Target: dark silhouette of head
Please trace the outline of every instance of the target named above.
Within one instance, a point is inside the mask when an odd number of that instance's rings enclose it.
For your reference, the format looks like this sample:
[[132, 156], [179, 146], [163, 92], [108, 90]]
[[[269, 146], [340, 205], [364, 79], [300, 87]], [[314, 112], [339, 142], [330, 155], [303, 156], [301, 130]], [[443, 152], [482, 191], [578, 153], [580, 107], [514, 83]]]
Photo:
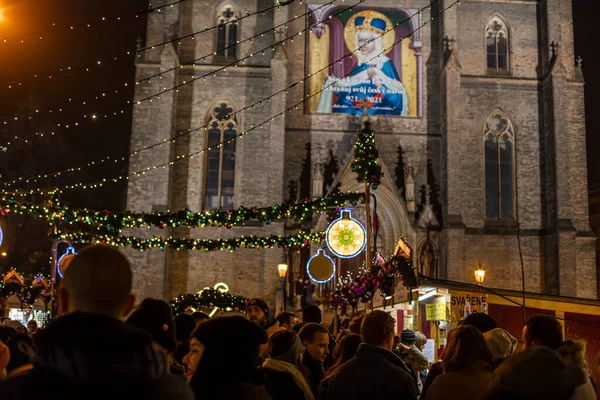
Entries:
[[528, 348], [534, 346], [545, 346], [555, 351], [563, 341], [563, 336], [562, 327], [559, 321], [555, 317], [547, 315], [534, 315], [527, 320], [523, 330], [523, 338], [524, 348]]
[[73, 259], [69, 267], [65, 272], [60, 291], [60, 307], [63, 314], [78, 312], [84, 312], [98, 314], [123, 319], [132, 309], [135, 299], [132, 293], [132, 273], [130, 264], [127, 258], [113, 247], [107, 245], [95, 244], [82, 249]]
[[499, 327], [496, 322], [493, 318], [488, 315], [484, 313], [473, 313], [468, 316], [463, 320], [461, 325], [468, 325], [473, 326], [479, 330], [482, 334], [492, 330]]
[[311, 322], [319, 324], [322, 322], [322, 315], [321, 311], [317, 306], [313, 305], [308, 305], [303, 311], [303, 322], [305, 323], [309, 323]]

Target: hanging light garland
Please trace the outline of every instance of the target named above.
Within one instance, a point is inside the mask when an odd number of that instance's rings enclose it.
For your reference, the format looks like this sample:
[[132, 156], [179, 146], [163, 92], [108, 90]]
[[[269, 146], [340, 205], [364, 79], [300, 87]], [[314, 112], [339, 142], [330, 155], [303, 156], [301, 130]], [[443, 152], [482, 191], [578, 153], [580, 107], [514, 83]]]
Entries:
[[385, 298], [393, 294], [395, 279], [399, 279], [406, 287], [406, 281], [411, 279], [410, 274], [414, 274], [412, 265], [409, 259], [401, 255], [394, 255], [387, 261], [380, 260], [376, 258], [369, 270], [363, 268], [357, 276], [353, 277], [349, 274], [339, 282], [337, 288], [331, 294], [331, 305], [334, 307], [340, 307], [342, 313], [344, 313], [347, 305], [355, 307], [361, 302], [365, 303], [373, 299], [378, 289], [381, 296]]
[[[57, 123], [55, 127], [67, 129], [77, 127], [85, 121], [94, 121], [124, 114], [127, 105], [139, 105], [146, 102], [151, 102], [155, 99], [159, 99], [162, 94], [173, 91], [177, 91], [182, 87], [201, 79], [205, 82], [207, 77], [216, 77], [218, 72], [226, 72], [228, 67], [238, 67], [254, 56], [264, 56], [270, 49], [273, 53], [276, 47], [283, 44], [287, 41], [293, 42], [295, 36], [302, 36], [303, 32], [311, 31], [318, 22], [283, 39], [278, 41], [244, 57], [223, 65], [214, 70], [192, 78], [169, 88], [164, 88], [159, 92], [135, 101], [128, 100], [121, 108], [103, 115], [93, 114], [83, 114], [83, 120], [75, 120], [65, 123]], [[164, 75], [178, 69], [188, 66], [196, 66], [196, 62], [206, 63], [208, 58], [213, 57], [216, 53], [212, 52], [196, 59], [177, 65], [172, 66], [168, 69], [146, 77], [134, 82], [135, 86], [141, 83], [151, 83], [156, 78], [162, 80]], [[223, 48], [225, 50], [238, 46], [246, 41], [253, 43], [255, 39], [283, 27], [287, 30], [289, 24], [309, 14], [314, 11], [308, 11], [289, 20], [236, 43]], [[46, 135], [54, 135], [55, 131], [39, 132], [27, 135], [16, 136], [4, 145], [0, 147], [7, 147], [19, 141], [28, 141], [36, 137], [42, 137]], [[92, 97], [74, 102], [69, 98], [69, 103], [87, 106], [94, 100], [101, 100], [112, 94], [118, 94], [119, 90], [115, 89], [111, 91], [99, 93]], [[318, 7], [320, 9], [326, 7], [340, 0], [332, 0]], [[18, 121], [20, 117], [14, 117], [9, 120], [3, 121], [4, 126], [11, 121]], [[35, 112], [25, 116], [21, 116], [21, 119], [39, 114], [40, 109]], [[338, 15], [352, 9], [349, 7], [333, 15]], [[95, 65], [102, 65], [101, 61], [97, 61]], [[355, 5], [367, 0], [359, 0]], [[62, 108], [58, 108], [58, 112], [62, 112]], [[128, 82], [123, 85], [128, 87]], [[52, 78], [52, 74], [46, 77]]]
[[196, 294], [188, 293], [182, 293], [173, 299], [170, 303], [171, 308], [174, 315], [189, 311], [201, 310], [205, 308], [219, 308], [222, 312], [235, 310], [240, 311], [245, 310], [248, 299], [244, 297], [233, 295], [227, 292], [220, 291], [210, 288], [206, 288]]
[[117, 16], [107, 17], [101, 17], [97, 20], [84, 23], [79, 23], [57, 27], [56, 28], [56, 23], [53, 23], [53, 28], [43, 30], [14, 36], [0, 37], [0, 43], [6, 43], [13, 42], [25, 43], [24, 38], [35, 36], [38, 37], [38, 40], [42, 40], [44, 34], [62, 31], [72, 31], [78, 28], [89, 28], [95, 25], [111, 21], [120, 21], [131, 17], [138, 18], [142, 15], [146, 15], [155, 11], [160, 12], [163, 8], [172, 7], [187, 0], [177, 0], [177, 1], [159, 6], [128, 13]]
[[116, 232], [124, 228], [133, 228], [154, 226], [160, 228], [185, 226], [190, 228], [221, 227], [231, 228], [236, 225], [241, 225], [251, 220], [257, 220], [266, 224], [286, 218], [292, 218], [302, 221], [315, 212], [324, 212], [330, 208], [343, 206], [348, 202], [354, 204], [364, 200], [364, 194], [355, 192], [349, 192], [313, 199], [308, 198], [299, 203], [286, 203], [263, 207], [240, 208], [235, 210], [211, 210], [195, 213], [186, 209], [174, 212], [133, 213], [129, 211], [123, 212], [101, 211], [86, 209], [73, 209], [66, 207], [60, 207], [57, 198], [50, 200], [50, 205], [45, 206], [26, 203], [20, 203], [12, 199], [3, 198], [0, 202], [0, 215], [6, 215], [10, 212], [35, 216], [47, 220], [53, 224], [83, 224], [98, 228], [104, 228], [111, 232]]
[[[236, 24], [245, 19], [259, 14], [266, 15], [267, 12], [275, 9], [280, 10], [283, 4], [275, 4], [273, 5], [256, 11], [251, 13], [247, 11], [245, 14], [234, 20], [211, 26], [206, 26], [201, 30], [195, 31], [189, 34], [177, 37], [170, 40], [161, 42], [138, 49], [133, 49], [116, 55], [110, 58], [101, 59], [93, 62], [74, 66], [67, 66], [46, 74], [36, 74], [27, 79], [4, 82], [0, 84], [0, 89], [4, 87], [11, 89], [33, 80], [44, 78], [51, 79], [62, 73], [74, 71], [85, 68], [85, 72], [89, 72], [91, 68], [105, 65], [109, 62], [118, 60], [136, 54], [139, 59], [142, 53], [146, 51], [164, 47], [171, 43], [175, 43], [182, 44], [181, 40], [188, 39], [195, 40], [198, 35], [223, 27], [230, 24]], [[73, 30], [78, 27], [91, 27], [94, 23], [89, 23], [74, 24], [67, 27], [53, 28], [45, 31], [18, 36], [0, 38], [0, 43], [6, 43], [9, 41], [14, 41], [27, 36], [39, 36], [40, 41], [42, 38], [41, 34], [64, 30]], [[178, 0], [176, 2], [117, 17], [104, 17], [95, 23], [101, 23], [113, 20], [120, 20], [130, 16], [137, 18], [141, 15], [146, 15], [155, 11], [160, 12], [162, 8], [172, 7], [177, 4], [187, 0]], [[235, 46], [251, 38], [249, 38], [230, 46]], [[250, 37], [255, 38], [261, 34]], [[169, 72], [163, 70], [162, 74]]]
[[[252, 131], [269, 124], [277, 118], [298, 109], [300, 105], [309, 99], [319, 94], [331, 86], [332, 82], [316, 92], [306, 96], [304, 99], [294, 104], [283, 111], [271, 117], [243, 132], [229, 139], [214, 146], [218, 148], [224, 145], [232, 143], [235, 139], [240, 139]], [[93, 189], [101, 187], [108, 183], [116, 183], [122, 180], [128, 180], [132, 177], [129, 175], [122, 175], [114, 178], [106, 178], [101, 181], [90, 183], [84, 183], [82, 182], [60, 188], [58, 190], [89, 189]], [[193, 158], [208, 151], [210, 149], [205, 149], [192, 153], [179, 155], [172, 161], [147, 167], [141, 170], [131, 173], [133, 177], [139, 176], [160, 168], [164, 168], [184, 159]], [[111, 160], [118, 162], [119, 160], [111, 157], [107, 157], [101, 160], [91, 162], [84, 166], [75, 167], [70, 169], [41, 176], [34, 178], [24, 178], [10, 182], [10, 184], [42, 178], [61, 175], [61, 173], [79, 171], [85, 168], [104, 163]], [[460, 1], [456, 1], [450, 5], [403, 37], [391, 44], [391, 48], [419, 30], [456, 4], [460, 5]], [[182, 132], [179, 136], [171, 139], [166, 139], [162, 142], [151, 145], [143, 149], [135, 151], [134, 156], [143, 150], [156, 147], [168, 142], [174, 142], [180, 136], [192, 133], [201, 129], [206, 129], [207, 126], [195, 129], [191, 129], [186, 132]], [[31, 189], [24, 192], [18, 192], [0, 191], [0, 193], [16, 196], [25, 196], [29, 194], [38, 193], [43, 194], [52, 192], [41, 189]], [[367, 61], [372, 61], [389, 50], [389, 48], [384, 48], [382, 52]], [[425, 6], [412, 16], [419, 14], [430, 6]], [[336, 63], [347, 57], [352, 57], [351, 53], [335, 61]], [[289, 86], [292, 87], [304, 82], [304, 79]], [[250, 108], [249, 105], [237, 112]], [[123, 157], [120, 161], [125, 161], [127, 157]], [[355, 71], [351, 70], [346, 76]], [[315, 74], [310, 74], [307, 77], [309, 78]], [[272, 96], [267, 99], [270, 101]], [[284, 91], [288, 91], [287, 87]]]
[[[125, 162], [128, 158], [136, 155], [143, 151], [155, 148], [170, 142], [174, 142], [181, 137], [199, 131], [208, 129], [209, 124], [200, 127], [179, 132], [174, 138], [167, 138], [159, 142], [132, 151], [127, 157], [116, 158], [108, 156], [102, 159], [92, 161], [84, 165], [70, 168], [52, 173], [38, 175], [33, 177], [23, 178], [19, 178], [5, 183], [6, 186], [12, 186], [18, 183], [23, 183], [36, 182], [40, 179], [44, 179], [59, 176], [63, 174], [79, 171], [111, 161], [118, 162]], [[331, 63], [283, 89], [263, 99], [259, 100], [254, 103], [243, 107], [239, 110], [230, 114], [225, 117], [225, 120], [248, 109], [256, 109], [256, 106], [262, 106], [266, 101], [271, 102], [273, 98], [282, 93], [287, 93], [288, 90], [303, 82], [307, 79], [330, 67], [346, 58], [352, 58], [352, 52]], [[257, 125], [251, 127], [248, 131], [242, 132], [236, 136], [215, 146], [218, 147], [231, 143], [238, 138], [242, 137], [251, 131], [266, 124], [268, 124], [276, 118], [297, 109], [302, 103], [326, 90], [332, 84], [329, 84], [311, 95], [307, 95], [307, 97], [281, 113], [269, 118]], [[95, 188], [104, 186], [107, 183], [113, 183], [123, 179], [129, 179], [122, 176], [116, 178], [102, 180], [104, 181], [89, 184], [79, 183], [63, 188], [67, 190], [78, 188]], [[430, 6], [425, 6], [406, 19], [398, 22], [384, 32], [384, 35], [399, 25], [411, 19]], [[176, 156], [175, 161], [188, 157], [192, 158], [207, 151], [206, 149], [190, 154]], [[393, 43], [391, 46], [399, 43], [406, 38], [410, 36], [430, 22], [429, 20], [402, 38]], [[172, 165], [173, 162], [148, 167], [138, 172], [140, 174], [168, 165]], [[369, 61], [374, 60], [381, 54], [385, 53], [388, 49], [384, 49], [383, 52], [375, 56]], [[439, 13], [440, 14], [451, 8], [451, 6]], [[35, 190], [36, 193], [44, 193], [39, 190]], [[440, 0], [433, 0], [432, 5], [434, 3]], [[10, 192], [2, 191], [0, 193], [8, 193]], [[346, 8], [339, 13], [346, 11]], [[346, 76], [355, 70], [349, 72]]]
[[314, 243], [321, 243], [325, 236], [324, 232], [316, 232], [314, 233], [301, 231], [291, 236], [271, 235], [263, 237], [251, 235], [227, 239], [197, 239], [168, 237], [164, 239], [160, 237], [153, 237], [148, 239], [110, 234], [100, 234], [84, 232], [68, 232], [58, 233], [54, 238], [83, 244], [100, 243], [121, 247], [131, 247], [140, 251], [145, 251], [157, 248], [163, 250], [170, 248], [178, 251], [189, 250], [202, 250], [207, 252], [225, 250], [234, 251], [241, 248], [251, 249], [286, 248], [297, 250], [307, 247]]

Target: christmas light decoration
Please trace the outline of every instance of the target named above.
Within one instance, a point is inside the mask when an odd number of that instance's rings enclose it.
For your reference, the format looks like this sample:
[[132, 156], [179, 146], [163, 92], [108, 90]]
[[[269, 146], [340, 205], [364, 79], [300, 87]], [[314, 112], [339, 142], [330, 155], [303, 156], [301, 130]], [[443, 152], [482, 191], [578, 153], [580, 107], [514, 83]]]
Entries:
[[310, 279], [318, 283], [326, 283], [332, 279], [335, 275], [335, 263], [332, 258], [325, 254], [324, 249], [318, 249], [316, 254], [311, 257], [307, 263], [306, 269]]
[[383, 174], [381, 170], [381, 165], [379, 161], [379, 154], [375, 142], [375, 133], [370, 129], [371, 125], [369, 121], [365, 121], [365, 128], [357, 132], [358, 137], [354, 144], [354, 161], [351, 167], [357, 174], [359, 182], [365, 182], [369, 184], [374, 191], [381, 182], [381, 178]]
[[352, 217], [350, 210], [342, 210], [339, 218], [332, 222], [327, 229], [326, 234], [326, 242], [327, 246], [332, 253], [338, 257], [345, 258], [353, 258], [359, 254], [364, 250], [366, 243], [366, 233], [365, 229], [360, 222]]
[[159, 237], [153, 237], [149, 239], [109, 234], [101, 234], [82, 232], [70, 233], [66, 232], [57, 234], [55, 239], [66, 240], [76, 243], [100, 243], [123, 247], [128, 246], [140, 251], [145, 251], [158, 248], [164, 251], [167, 247], [178, 251], [189, 250], [203, 250], [208, 252], [212, 251], [227, 250], [232, 252], [240, 248], [257, 249], [266, 249], [275, 247], [292, 249], [297, 250], [309, 246], [313, 243], [321, 243], [325, 236], [324, 232], [317, 232], [313, 233], [301, 231], [295, 235], [289, 236], [272, 235], [261, 237], [251, 235], [228, 239], [194, 239], [170, 237], [165, 238]]
[[[268, 125], [277, 118], [295, 110], [298, 110], [299, 106], [309, 99], [321, 93], [333, 84], [332, 83], [315, 92], [306, 96], [304, 99], [294, 104], [283, 111], [271, 117], [243, 132], [225, 141], [218, 144], [213, 147], [220, 147], [241, 138], [257, 128], [262, 128], [264, 124]], [[87, 165], [75, 167], [49, 174], [45, 174], [32, 178], [24, 178], [7, 183], [9, 185], [13, 185], [18, 182], [27, 182], [38, 179], [59, 176], [64, 173], [79, 171], [85, 168], [111, 161], [119, 162], [117, 158], [106, 157], [106, 158], [88, 163]], [[70, 190], [78, 188], [91, 189], [102, 187], [108, 183], [115, 183], [123, 179], [130, 180], [130, 175], [124, 175], [113, 178], [106, 178], [99, 182], [87, 183], [82, 182], [60, 188], [58, 190]], [[178, 161], [197, 156], [211, 149], [207, 148], [193, 153], [176, 156], [174, 160], [166, 163], [150, 166], [142, 170], [132, 173], [133, 176], [143, 175], [147, 172], [160, 168], [165, 168], [173, 164]], [[177, 137], [170, 139], [166, 139], [160, 142], [135, 151], [131, 155], [136, 155], [141, 151], [156, 147], [169, 142], [174, 142], [178, 137], [192, 133], [201, 129], [207, 129], [207, 125], [202, 127], [194, 129], [190, 129], [186, 132], [181, 132]], [[18, 192], [0, 191], [0, 193], [16, 196], [24, 196], [35, 193], [46, 194], [52, 192], [41, 189], [32, 189], [22, 192]], [[392, 47], [413, 34], [432, 21], [433, 17], [405, 36], [391, 44]], [[454, 5], [461, 4], [457, 0], [434, 16], [436, 17], [448, 10]], [[349, 54], [323, 68], [325, 69], [347, 57], [353, 57]], [[366, 61], [374, 60], [379, 56], [390, 49], [384, 47], [383, 52]], [[305, 81], [303, 79], [289, 86], [284, 91]], [[238, 113], [250, 108], [250, 106], [244, 106]], [[416, 12], [413, 16], [421, 13], [427, 6]], [[272, 95], [266, 99], [271, 102]], [[309, 78], [315, 74], [309, 74], [306, 78]], [[124, 156], [121, 161], [128, 160]], [[353, 70], [344, 76], [348, 76]]]
[[237, 310], [241, 311], [245, 310], [248, 299], [244, 297], [233, 295], [227, 292], [223, 292], [207, 287], [196, 294], [186, 293], [182, 293], [171, 301], [170, 305], [174, 316], [187, 311], [194, 311], [211, 308], [219, 308], [221, 312]]
[[[166, 41], [161, 42], [138, 49], [132, 49], [109, 58], [101, 59], [96, 61], [75, 66], [67, 66], [46, 74], [36, 74], [30, 78], [22, 80], [10, 81], [0, 84], [0, 88], [4, 87], [11, 88], [21, 86], [25, 83], [36, 79], [47, 78], [51, 79], [62, 73], [74, 71], [85, 68], [86, 73], [90, 71], [90, 68], [103, 66], [110, 62], [125, 58], [136, 54], [139, 59], [143, 52], [166, 46], [171, 43], [175, 43], [182, 44], [181, 40], [187, 39], [196, 40], [196, 36], [219, 28], [231, 24], [237, 24], [244, 19], [260, 14], [264, 15], [269, 11], [275, 9], [280, 10], [282, 5], [279, 3], [251, 13], [246, 10], [245, 14], [234, 20], [221, 23], [211, 26], [205, 26], [204, 29]], [[82, 23], [60, 28], [55, 28], [40, 32], [32, 33], [15, 37], [0, 38], [0, 43], [4, 43], [19, 38], [29, 36], [38, 36], [41, 41], [42, 37], [41, 34], [67, 29], [72, 30], [78, 27], [91, 27], [94, 23]], [[153, 8], [148, 9], [118, 17], [102, 17], [102, 20], [95, 23], [100, 23], [112, 20], [121, 20], [131, 15], [138, 19], [140, 15], [144, 15], [156, 11], [160, 12], [162, 8], [170, 7], [187, 0], [178, 0], [176, 2]], [[237, 41], [237, 45], [244, 41]], [[256, 36], [251, 37], [256, 39]]]
[[[301, 36], [303, 32], [310, 30], [319, 23], [316, 23], [282, 40], [277, 41], [266, 47], [238, 60], [225, 64], [210, 72], [193, 78], [178, 85], [170, 88], [165, 88], [160, 92], [134, 102], [128, 101], [121, 106], [138, 105], [159, 97], [160, 95], [173, 90], [177, 91], [181, 87], [187, 85], [196, 80], [216, 76], [217, 72], [224, 71], [231, 66], [238, 67], [240, 63], [245, 64], [246, 60], [254, 56], [265, 55], [265, 51], [270, 50], [274, 52], [276, 46], [281, 45], [297, 36]], [[217, 54], [212, 52], [205, 55], [184, 63], [173, 66], [168, 69], [143, 78], [134, 82], [133, 86], [142, 83], [151, 83], [154, 78], [163, 79], [163, 75], [186, 66], [196, 66], [196, 62], [201, 61], [205, 63], [207, 59]], [[297, 20], [304, 17], [314, 11], [308, 11], [278, 25], [261, 32], [223, 48], [225, 50], [236, 47], [246, 42], [253, 43], [254, 40], [280, 28], [288, 29], [288, 25]], [[103, 100], [109, 95], [119, 94], [119, 89], [113, 89], [82, 100], [73, 101], [69, 98], [69, 103], [87, 106], [94, 100]], [[31, 135], [17, 136], [3, 146], [7, 147], [18, 141], [25, 141], [46, 135], [54, 135], [54, 132], [38, 132]], [[11, 118], [2, 122], [4, 125], [38, 115], [40, 110], [31, 113]], [[110, 116], [118, 116], [125, 112], [125, 108], [118, 108], [117, 110], [104, 115], [105, 120]], [[139, 58], [141, 52], [159, 47], [161, 45], [152, 45], [136, 52], [128, 51], [126, 55], [138, 54]], [[9, 88], [20, 85], [27, 81], [18, 81], [0, 84], [0, 88], [4, 86]], [[93, 67], [103, 66], [100, 60], [85, 65], [87, 73]], [[62, 126], [76, 126], [85, 121], [81, 120], [56, 125], [56, 129]], [[216, 25], [210, 28], [187, 35], [193, 38], [196, 35], [221, 27], [221, 25]], [[331, 5], [337, 1], [345, 0], [332, 0], [317, 8], [320, 9]], [[74, 71], [75, 67], [69, 67], [60, 69], [61, 72]], [[94, 120], [98, 118], [91, 118], [91, 114], [83, 114], [84, 120]], [[36, 74], [33, 79], [44, 77], [52, 79], [53, 73], [38, 77]], [[236, 24], [240, 20], [254, 14], [250, 14], [237, 19]], [[333, 15], [341, 14], [351, 8], [347, 8]], [[53, 111], [63, 112], [62, 107]], [[120, 57], [113, 57], [112, 61], [116, 61]], [[359, 0], [357, 5], [367, 0]], [[268, 9], [276, 8], [280, 6], [272, 6]], [[162, 44], [166, 45], [174, 40]], [[47, 112], [52, 113], [52, 108]], [[128, 86], [127, 81], [124, 86]]]
[[66, 268], [61, 268], [61, 264], [67, 265], [77, 253], [74, 247], [70, 246], [66, 249], [66, 250], [64, 254], [58, 259], [57, 264], [57, 271], [62, 279], [63, 277], [64, 279], [63, 273], [63, 269], [66, 270]]
[[410, 280], [414, 278], [414, 269], [409, 259], [401, 255], [394, 255], [387, 261], [376, 259], [370, 270], [362, 269], [356, 278], [349, 274], [339, 282], [337, 288], [331, 294], [331, 305], [334, 307], [339, 307], [344, 314], [347, 304], [355, 308], [359, 302], [365, 303], [374, 298], [376, 292], [379, 290], [380, 295], [385, 298], [393, 295], [393, 290], [395, 286], [395, 279], [400, 279], [404, 286], [411, 287], [415, 287], [407, 284]]
[[42, 40], [44, 34], [67, 30], [72, 31], [82, 27], [89, 28], [95, 25], [111, 21], [121, 21], [131, 17], [138, 18], [143, 15], [151, 13], [155, 11], [160, 12], [162, 8], [172, 7], [177, 4], [184, 2], [185, 0], [178, 0], [171, 3], [156, 7], [152, 7], [147, 9], [111, 17], [100, 17], [100, 19], [83, 23], [79, 23], [56, 27], [56, 23], [53, 23], [53, 28], [43, 30], [14, 36], [0, 37], [0, 43], [8, 43], [13, 41], [17, 42], [24, 43], [24, 38], [35, 36], [39, 38], [38, 40]]
[[102, 211], [86, 209], [73, 209], [66, 207], [61, 207], [57, 200], [50, 200], [50, 204], [46, 206], [27, 203], [20, 203], [12, 199], [4, 198], [0, 200], [0, 208], [4, 214], [11, 212], [30, 215], [47, 220], [52, 224], [83, 224], [97, 228], [104, 228], [111, 232], [116, 232], [124, 228], [131, 228], [155, 226], [161, 228], [183, 226], [193, 228], [203, 228], [209, 226], [230, 228], [236, 225], [243, 224], [250, 220], [257, 220], [264, 223], [269, 224], [273, 221], [290, 218], [300, 221], [304, 220], [314, 212], [323, 212], [332, 207], [342, 207], [348, 202], [355, 204], [363, 199], [364, 195], [360, 193], [340, 193], [334, 195], [313, 199], [308, 198], [299, 203], [286, 203], [263, 207], [240, 208], [236, 210], [211, 210], [195, 213], [186, 209], [173, 212], [134, 213], [129, 211], [124, 212]]

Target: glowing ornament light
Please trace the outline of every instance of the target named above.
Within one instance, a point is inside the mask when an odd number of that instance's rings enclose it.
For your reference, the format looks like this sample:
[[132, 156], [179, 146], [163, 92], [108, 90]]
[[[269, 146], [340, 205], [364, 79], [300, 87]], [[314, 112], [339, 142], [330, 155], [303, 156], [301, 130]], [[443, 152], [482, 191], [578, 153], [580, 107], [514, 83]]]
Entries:
[[362, 224], [357, 220], [352, 218], [350, 210], [342, 210], [339, 218], [332, 223], [328, 228], [326, 232], [326, 244], [330, 251], [335, 255], [342, 258], [353, 258], [362, 252], [366, 244], [366, 231]]
[[70, 246], [66, 249], [66, 252], [58, 259], [57, 266], [57, 271], [62, 279], [63, 278], [64, 278], [63, 274], [66, 270], [68, 266], [71, 262], [77, 253], [74, 247]]
[[324, 249], [320, 248], [315, 255], [311, 257], [307, 263], [307, 272], [311, 280], [312, 280], [318, 283], [326, 283], [334, 277], [335, 273], [335, 265], [334, 261], [330, 257], [325, 254]]

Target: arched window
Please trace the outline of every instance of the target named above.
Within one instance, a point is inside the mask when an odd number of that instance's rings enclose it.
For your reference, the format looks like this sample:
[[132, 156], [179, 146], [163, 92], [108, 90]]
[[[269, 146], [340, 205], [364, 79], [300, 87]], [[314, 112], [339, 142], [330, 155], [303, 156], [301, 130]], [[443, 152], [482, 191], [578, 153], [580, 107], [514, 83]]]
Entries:
[[514, 214], [514, 133], [512, 125], [508, 117], [500, 110], [493, 112], [486, 122], [484, 136], [485, 160], [485, 184], [486, 218], [491, 219], [512, 219]]
[[234, 9], [232, 5], [226, 5], [221, 10], [217, 19], [217, 56], [224, 57], [236, 57], [236, 49], [238, 30], [238, 24]]
[[[207, 131], [207, 148], [209, 148], [207, 155], [206, 167], [205, 196], [204, 209], [228, 209], [233, 207], [235, 174], [235, 140], [231, 140], [238, 135], [238, 126], [237, 119], [232, 114], [234, 111], [233, 106], [226, 102], [218, 102], [211, 110], [209, 121], [209, 127]], [[223, 143], [229, 140], [231, 143]]]
[[488, 70], [495, 71], [508, 71], [508, 52], [509, 48], [508, 41], [508, 31], [506, 26], [502, 20], [497, 17], [493, 17], [487, 25], [486, 30], [487, 65]]

